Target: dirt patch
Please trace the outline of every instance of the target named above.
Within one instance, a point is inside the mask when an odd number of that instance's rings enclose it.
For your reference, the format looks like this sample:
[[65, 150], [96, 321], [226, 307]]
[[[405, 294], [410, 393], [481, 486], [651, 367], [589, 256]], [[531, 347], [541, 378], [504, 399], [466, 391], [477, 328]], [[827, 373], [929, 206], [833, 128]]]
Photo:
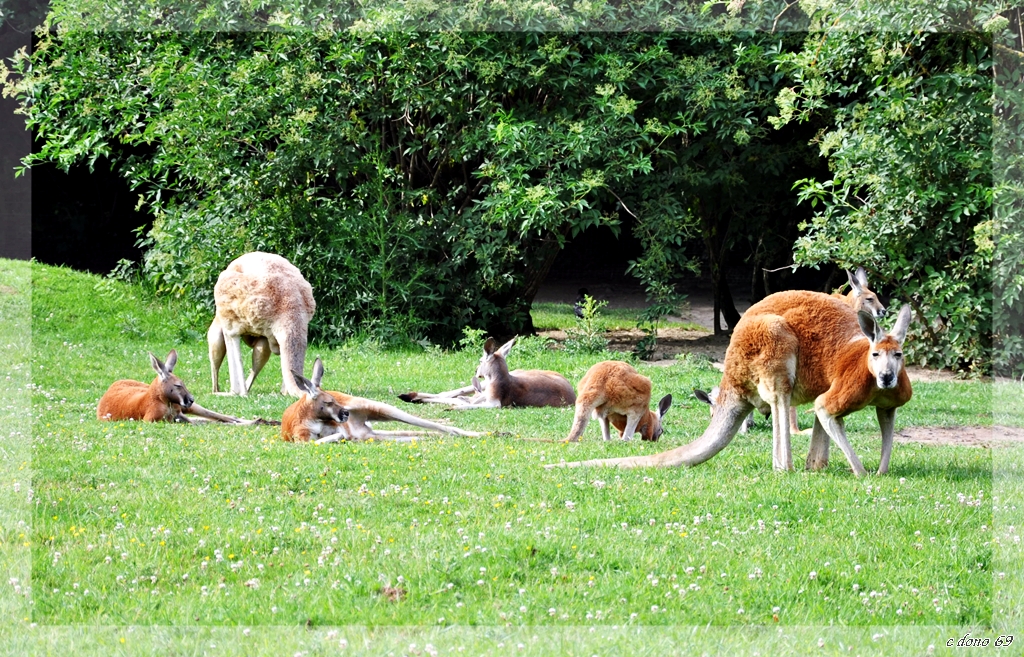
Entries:
[[912, 443], [940, 446], [952, 445], [988, 448], [1010, 446], [1024, 444], [1024, 428], [997, 426], [985, 427], [977, 426], [955, 427], [909, 427], [895, 433], [895, 442]]
[[[660, 328], [658, 332], [658, 338], [653, 360], [648, 364], [669, 365], [675, 362], [675, 358], [678, 354], [687, 353], [699, 354], [714, 362], [720, 363], [724, 360], [724, 356], [729, 340], [729, 335], [716, 336], [709, 332], [689, 330], [677, 328]], [[644, 335], [639, 329], [607, 331], [603, 336], [609, 340], [609, 349], [616, 351], [630, 352]], [[567, 337], [564, 331], [559, 330], [539, 331], [542, 337], [550, 338], [561, 344]]]
[[18, 293], [17, 289], [14, 288], [7, 285], [0, 285], [0, 294], [11, 295], [19, 294]]

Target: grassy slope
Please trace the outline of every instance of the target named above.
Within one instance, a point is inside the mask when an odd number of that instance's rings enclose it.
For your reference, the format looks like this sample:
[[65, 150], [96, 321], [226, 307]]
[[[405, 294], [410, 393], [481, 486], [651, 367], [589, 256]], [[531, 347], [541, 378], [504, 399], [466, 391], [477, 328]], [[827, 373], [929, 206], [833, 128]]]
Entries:
[[[602, 443], [594, 426], [579, 446], [524, 442], [513, 437], [429, 440], [410, 445], [364, 444], [319, 447], [281, 444], [272, 427], [200, 427], [97, 422], [94, 403], [116, 378], [151, 379], [145, 354], [179, 348], [178, 372], [206, 407], [247, 416], [277, 417], [290, 401], [274, 393], [280, 381], [275, 357], [247, 400], [210, 396], [204, 342], [183, 342], [174, 321], [184, 306], [143, 300], [137, 291], [119, 284], [98, 286], [96, 277], [36, 265], [33, 270], [35, 460], [33, 550], [34, 619], [42, 624], [275, 625], [409, 624], [432, 625], [638, 625], [773, 624], [802, 625], [984, 625], [992, 614], [989, 531], [992, 524], [991, 495], [991, 456], [987, 450], [896, 445], [891, 476], [856, 481], [838, 453], [827, 471], [776, 476], [770, 469], [770, 431], [764, 421], [705, 466], [686, 471], [544, 471], [541, 462], [653, 451], [691, 440], [706, 427], [706, 408], [687, 398], [690, 387], [714, 385], [718, 373], [685, 367], [645, 368], [657, 393], [677, 394], [661, 445]], [[386, 401], [405, 389], [441, 390], [463, 384], [474, 366], [477, 354], [381, 353], [356, 346], [334, 351], [310, 349], [324, 356], [329, 386]], [[990, 424], [990, 388], [982, 383], [916, 385], [914, 399], [896, 424]], [[414, 411], [468, 428], [557, 440], [568, 430], [572, 411], [533, 409], [452, 413], [420, 405]], [[513, 352], [512, 366], [556, 369], [576, 381], [597, 358], [527, 350]], [[879, 444], [872, 413], [860, 413], [847, 422], [855, 447], [869, 469], [877, 464]], [[386, 584], [407, 592], [402, 602], [389, 602], [379, 593]], [[806, 452], [806, 437], [797, 437], [794, 453]]]

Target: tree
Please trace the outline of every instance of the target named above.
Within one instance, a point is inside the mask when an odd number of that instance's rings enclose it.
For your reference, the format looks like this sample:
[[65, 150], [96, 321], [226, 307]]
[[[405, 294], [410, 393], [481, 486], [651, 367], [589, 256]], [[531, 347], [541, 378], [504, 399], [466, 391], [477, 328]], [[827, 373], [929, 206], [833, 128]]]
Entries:
[[[912, 362], [982, 372], [991, 367], [992, 277], [992, 163], [991, 156], [992, 42], [988, 34], [973, 32], [854, 32], [844, 20], [840, 28], [811, 33], [802, 52], [781, 59], [797, 84], [779, 93], [780, 124], [825, 113], [831, 126], [816, 140], [834, 173], [830, 180], [803, 180], [799, 195], [819, 210], [795, 245], [795, 262], [811, 266], [835, 262], [845, 267], [864, 265], [879, 286], [891, 291], [895, 302], [910, 302], [917, 318], [915, 334], [905, 347]], [[860, 4], [846, 16], [854, 24], [879, 9]], [[820, 19], [825, 24], [832, 15], [826, 11]]]

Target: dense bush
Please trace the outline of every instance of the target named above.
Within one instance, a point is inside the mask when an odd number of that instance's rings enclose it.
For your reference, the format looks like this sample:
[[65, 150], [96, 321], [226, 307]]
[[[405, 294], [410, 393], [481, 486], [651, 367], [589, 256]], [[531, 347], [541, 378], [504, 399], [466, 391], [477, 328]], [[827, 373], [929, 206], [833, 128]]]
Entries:
[[[1008, 185], [993, 186], [993, 31], [999, 47], [1009, 21], [993, 15], [998, 6], [976, 14], [964, 14], [961, 2], [936, 3], [913, 18], [913, 31], [850, 32], [849, 28], [887, 21], [907, 21], [907, 16], [888, 7], [865, 3], [823, 9], [817, 19], [835, 27], [810, 34], [803, 52], [780, 57], [780, 64], [798, 83], [779, 94], [780, 123], [825, 116], [829, 125], [817, 140], [833, 172], [831, 179], [802, 181], [798, 193], [819, 210], [795, 245], [795, 262], [813, 266], [836, 262], [844, 266], [865, 265], [872, 281], [890, 293], [893, 305], [909, 301], [917, 318], [906, 350], [913, 362], [977, 373], [1020, 366], [1024, 350], [1015, 335], [1020, 333], [1020, 256], [1004, 248], [997, 280], [993, 280], [997, 241], [1007, 245], [1020, 242], [1019, 216], [1004, 202], [993, 215], [994, 190], [1003, 189], [1006, 201], [1011, 201]], [[993, 354], [993, 334], [1003, 347]], [[993, 308], [993, 284], [999, 297]]]
[[450, 342], [468, 324], [503, 333], [530, 332], [529, 304], [565, 239], [595, 225], [618, 227], [627, 214], [648, 250], [633, 266], [660, 300], [673, 299], [672, 277], [693, 264], [680, 247], [700, 232], [689, 199], [695, 188], [744, 187], [735, 167], [706, 168], [726, 160], [747, 161], [764, 135], [779, 79], [767, 67], [784, 39], [766, 34], [594, 34], [369, 32], [213, 33], [92, 32], [73, 29], [44, 39], [31, 59], [17, 62], [24, 79], [18, 87], [43, 146], [34, 159], [62, 163], [109, 157], [142, 193], [155, 218], [146, 240], [145, 272], [159, 290], [193, 297], [209, 306], [214, 278], [233, 257], [256, 248], [281, 253], [298, 265], [313, 285], [320, 309], [312, 329], [323, 340], [364, 331], [383, 338], [424, 336]]

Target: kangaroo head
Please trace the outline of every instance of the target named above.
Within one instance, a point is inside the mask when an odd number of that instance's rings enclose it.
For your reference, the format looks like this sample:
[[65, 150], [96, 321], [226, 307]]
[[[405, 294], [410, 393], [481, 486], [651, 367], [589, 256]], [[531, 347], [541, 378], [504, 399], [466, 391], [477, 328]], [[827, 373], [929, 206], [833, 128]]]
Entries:
[[698, 389], [693, 389], [693, 394], [696, 399], [706, 404], [710, 407], [710, 412], [713, 418], [718, 398], [721, 389], [717, 386], [714, 387], [708, 392]]
[[902, 347], [911, 318], [911, 310], [909, 305], [904, 305], [901, 309], [891, 332], [887, 334], [868, 312], [864, 310], [858, 311], [858, 320], [862, 331], [868, 338], [870, 342], [867, 365], [879, 388], [888, 389], [896, 387], [899, 375], [904, 366]]
[[349, 412], [341, 407], [331, 394], [320, 389], [320, 385], [324, 372], [322, 361], [318, 356], [315, 361], [311, 380], [304, 377], [301, 373], [294, 371], [292, 373], [298, 386], [308, 397], [310, 401], [313, 419], [341, 424], [348, 420]]
[[854, 310], [859, 311], [864, 310], [870, 313], [875, 318], [882, 318], [886, 313], [886, 309], [879, 299], [877, 294], [868, 287], [868, 283], [866, 270], [862, 267], [858, 267], [855, 273], [846, 272], [854, 297]]
[[152, 353], [149, 354], [151, 365], [156, 372], [161, 386], [162, 396], [167, 402], [179, 405], [184, 408], [188, 408], [192, 406], [194, 398], [189, 392], [180, 378], [172, 373], [177, 360], [176, 350], [171, 349], [164, 363]]
[[670, 393], [659, 401], [657, 411], [648, 411], [636, 429], [641, 435], [641, 439], [647, 441], [656, 442], [663, 433], [662, 420], [672, 404], [672, 397]]
[[[488, 380], [493, 380], [508, 373], [506, 358], [517, 340], [517, 336], [499, 347], [493, 337], [488, 337], [484, 344], [482, 356], [476, 372], [473, 385], [479, 391], [488, 386]], [[476, 379], [480, 379], [479, 388]]]

